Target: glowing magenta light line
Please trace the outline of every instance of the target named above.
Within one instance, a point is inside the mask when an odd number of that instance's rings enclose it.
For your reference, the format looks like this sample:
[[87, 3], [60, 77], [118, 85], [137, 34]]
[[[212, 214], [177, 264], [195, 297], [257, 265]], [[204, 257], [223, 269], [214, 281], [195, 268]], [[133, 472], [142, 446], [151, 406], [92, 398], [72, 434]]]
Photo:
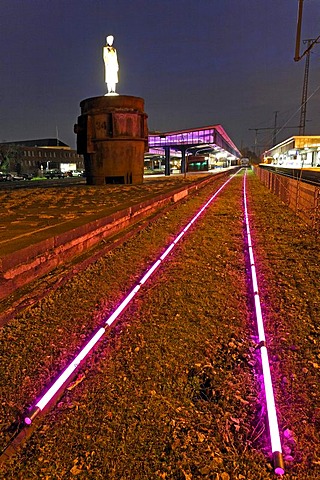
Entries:
[[274, 470], [277, 475], [284, 475], [284, 465], [277, 417], [269, 362], [267, 349], [265, 343], [265, 333], [260, 298], [258, 292], [258, 286], [252, 245], [251, 240], [249, 220], [247, 205], [246, 182], [246, 174], [245, 172], [243, 183], [243, 198], [248, 248], [250, 259], [250, 263], [253, 292], [254, 295], [255, 309], [261, 358], [265, 392], [268, 418], [272, 453], [273, 457]]
[[183, 234], [183, 235], [188, 231], [192, 224], [190, 221], [189, 224], [184, 228], [182, 232]]
[[[266, 395], [266, 400], [269, 419], [269, 423], [276, 425], [278, 424], [277, 419], [276, 410], [273, 392], [272, 381], [270, 372], [268, 355], [266, 347], [262, 345], [261, 350], [261, 355]], [[279, 431], [278, 432], [276, 428], [270, 429], [271, 443], [273, 447], [273, 452], [282, 452], [281, 444], [280, 440]], [[279, 473], [283, 474], [285, 471]]]
[[[106, 330], [103, 326], [99, 330], [83, 348], [80, 352], [57, 378], [53, 384], [34, 406], [30, 410], [23, 420], [29, 426], [38, 413], [43, 410], [52, 398], [69, 378], [82, 361], [88, 354], [94, 346], [100, 339]], [[111, 315], [105, 321], [105, 326], [110, 327], [114, 321], [118, 318], [120, 314], [132, 300], [141, 287], [159, 266], [194, 222], [200, 215], [211, 203], [216, 197], [237, 173], [235, 173], [227, 179], [224, 183], [212, 196], [181, 232], [162, 254], [147, 271], [135, 287], [130, 292]]]
[[161, 256], [160, 255], [160, 259], [162, 262], [171, 251], [175, 246], [175, 244], [173, 241]]
[[176, 244], [178, 243], [185, 233], [185, 231], [182, 231], [175, 239], [173, 243]]
[[136, 294], [140, 288], [140, 284], [134, 287], [134, 288], [121, 303], [116, 309], [110, 317], [106, 320], [105, 324], [109, 326], [117, 319], [120, 314], [126, 307], [130, 302], [132, 299]]
[[254, 263], [254, 258], [253, 251], [252, 247], [250, 247], [248, 248], [249, 252], [250, 265], [254, 265], [255, 261]]
[[147, 272], [144, 276], [140, 281], [140, 284], [143, 285], [146, 281], [153, 273], [158, 267], [161, 263], [161, 261], [159, 258]]
[[258, 293], [258, 285], [257, 281], [255, 265], [253, 264], [251, 264], [251, 269], [252, 283], [253, 291], [254, 293]]
[[33, 419], [38, 412], [44, 409], [47, 404], [60, 388], [72, 374], [82, 361], [87, 355], [97, 342], [98, 342], [105, 332], [105, 328], [101, 327], [96, 333], [88, 342], [84, 347], [68, 366], [60, 375], [51, 387], [47, 391], [42, 397], [35, 405], [28, 416], [26, 416], [24, 420], [27, 425], [31, 424]]
[[260, 299], [258, 294], [255, 294], [254, 297], [255, 305], [256, 319], [257, 323], [258, 333], [259, 342], [265, 342], [265, 334], [263, 324], [263, 319], [262, 315]]

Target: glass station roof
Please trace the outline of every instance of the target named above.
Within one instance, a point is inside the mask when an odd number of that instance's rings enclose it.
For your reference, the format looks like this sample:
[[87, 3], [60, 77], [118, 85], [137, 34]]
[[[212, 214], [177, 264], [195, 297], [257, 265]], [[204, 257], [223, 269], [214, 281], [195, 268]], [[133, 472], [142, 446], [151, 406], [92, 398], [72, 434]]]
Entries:
[[215, 126], [210, 126], [186, 130], [149, 134], [149, 148], [169, 147], [176, 150], [181, 150], [187, 148], [196, 147], [200, 150], [202, 148], [208, 150], [222, 149], [240, 159], [241, 154], [230, 138], [226, 133], [221, 125], [213, 125]]

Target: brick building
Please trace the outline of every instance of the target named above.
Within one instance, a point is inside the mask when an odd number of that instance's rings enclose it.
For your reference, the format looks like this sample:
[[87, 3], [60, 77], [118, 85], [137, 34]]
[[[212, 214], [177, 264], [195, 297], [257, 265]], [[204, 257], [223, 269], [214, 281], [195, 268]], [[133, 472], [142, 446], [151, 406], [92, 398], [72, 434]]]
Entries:
[[63, 172], [78, 170], [84, 170], [83, 157], [63, 142], [55, 138], [40, 139], [0, 143], [0, 171], [13, 172], [17, 172], [18, 174], [31, 173], [35, 175], [39, 175], [49, 169], [57, 169]]

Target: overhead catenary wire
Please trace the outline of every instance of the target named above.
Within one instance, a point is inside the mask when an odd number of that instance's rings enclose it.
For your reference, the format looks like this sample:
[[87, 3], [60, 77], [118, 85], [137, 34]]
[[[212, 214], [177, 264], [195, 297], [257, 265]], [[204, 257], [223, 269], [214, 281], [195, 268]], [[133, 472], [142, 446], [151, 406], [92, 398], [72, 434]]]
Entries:
[[[302, 107], [302, 105], [300, 105], [294, 112], [285, 122], [277, 131], [277, 135], [283, 131], [291, 120], [301, 111]], [[320, 84], [308, 97], [305, 102], [306, 104], [320, 89]], [[272, 137], [270, 136], [268, 136], [268, 140], [264, 143], [266, 144], [270, 144]]]
[[[256, 138], [255, 147], [263, 147], [267, 151], [272, 142], [274, 136], [273, 132], [272, 135], [265, 133], [259, 140], [259, 146]], [[281, 126], [281, 127], [277, 128], [277, 136], [286, 128], [294, 128], [299, 129], [299, 126], [295, 127], [287, 127], [288, 123], [296, 116], [298, 115], [301, 110], [303, 105], [300, 104], [299, 106]], [[256, 130], [256, 136], [258, 131], [261, 130], [261, 131], [274, 130], [274, 127], [260, 127], [256, 128], [250, 128], [249, 130]], [[306, 105], [310, 99], [320, 90], [320, 85], [311, 93], [305, 101]], [[286, 111], [289, 112], [289, 110]], [[259, 124], [262, 125], [262, 123]]]

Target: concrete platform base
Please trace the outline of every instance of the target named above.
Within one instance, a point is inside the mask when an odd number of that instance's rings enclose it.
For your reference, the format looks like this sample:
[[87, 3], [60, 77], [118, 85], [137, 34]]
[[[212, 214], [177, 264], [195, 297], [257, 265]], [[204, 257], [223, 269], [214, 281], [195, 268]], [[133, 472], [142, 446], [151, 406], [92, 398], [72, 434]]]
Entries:
[[110, 215], [88, 223], [34, 244], [22, 249], [3, 256], [0, 260], [0, 300], [5, 298], [18, 289], [28, 284], [60, 266], [72, 261], [96, 245], [102, 240], [109, 239], [114, 235], [148, 217], [165, 207], [181, 200], [193, 192], [222, 176], [227, 173], [221, 173], [159, 195], [118, 211]]

